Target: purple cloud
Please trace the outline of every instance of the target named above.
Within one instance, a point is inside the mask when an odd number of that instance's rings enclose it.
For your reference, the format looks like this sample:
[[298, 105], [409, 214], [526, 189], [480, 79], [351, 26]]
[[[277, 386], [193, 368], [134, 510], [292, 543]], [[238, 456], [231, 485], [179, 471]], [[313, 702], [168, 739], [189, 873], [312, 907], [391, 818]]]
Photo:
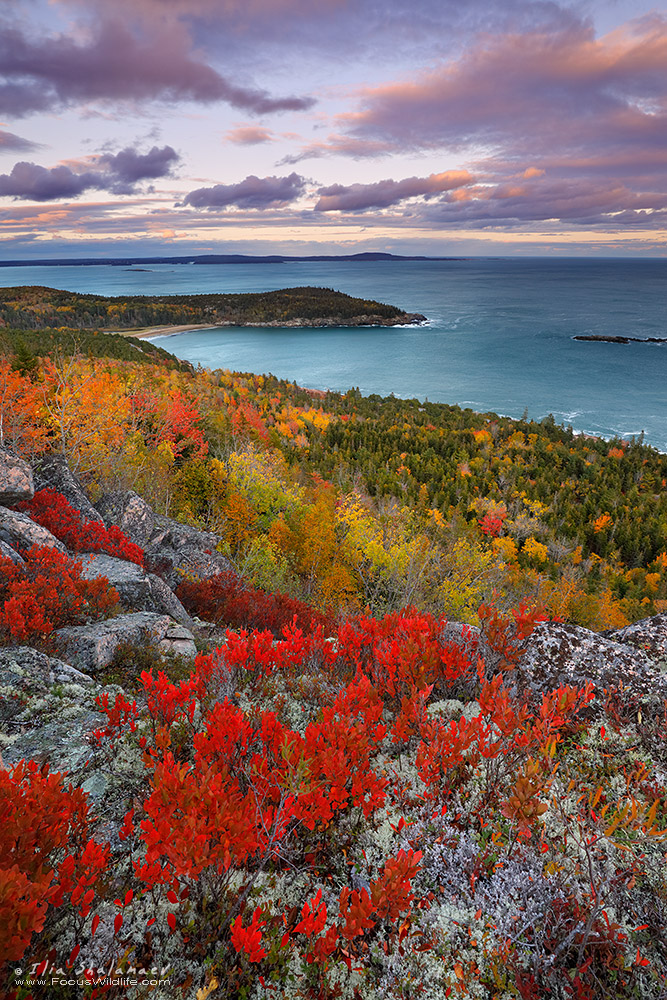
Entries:
[[312, 99], [296, 97], [273, 98], [266, 91], [234, 85], [210, 66], [193, 56], [189, 36], [182, 26], [174, 22], [158, 23], [147, 37], [138, 37], [123, 23], [106, 19], [98, 22], [89, 37], [61, 35], [43, 38], [31, 38], [19, 27], [6, 25], [0, 33], [0, 113], [22, 116], [33, 112], [95, 100], [186, 100], [207, 103], [222, 101], [248, 112], [262, 114], [287, 110], [300, 110], [313, 105]]
[[294, 172], [285, 177], [270, 176], [261, 178], [251, 174], [237, 184], [226, 185], [220, 184], [210, 187], [199, 188], [188, 193], [181, 204], [199, 208], [205, 208], [211, 210], [233, 206], [248, 209], [264, 209], [284, 206], [297, 199], [303, 192], [306, 183], [305, 178]]
[[164, 177], [169, 175], [180, 158], [171, 146], [167, 145], [161, 148], [154, 146], [145, 154], [138, 153], [133, 147], [127, 147], [115, 154], [104, 154], [97, 157], [97, 161], [112, 181], [109, 189], [115, 193], [131, 193], [139, 181]]
[[319, 189], [320, 198], [315, 207], [315, 211], [364, 211], [370, 208], [385, 208], [398, 203], [406, 199], [421, 196], [428, 198], [440, 193], [473, 183], [473, 177], [466, 170], [432, 174], [425, 178], [411, 177], [398, 181], [389, 179], [369, 184], [335, 185]]
[[161, 148], [153, 147], [147, 154], [141, 154], [129, 147], [116, 154], [104, 154], [91, 158], [92, 165], [97, 169], [74, 169], [70, 166], [64, 165], [48, 168], [26, 161], [16, 163], [10, 174], [0, 174], [0, 197], [12, 197], [16, 199], [42, 202], [51, 200], [76, 198], [85, 191], [90, 189], [105, 190], [115, 194], [130, 194], [135, 192], [137, 184], [143, 180], [168, 176], [173, 166], [181, 157], [169, 146]]
[[27, 151], [39, 148], [39, 144], [26, 139], [7, 131], [0, 130], [0, 152], [5, 151]]

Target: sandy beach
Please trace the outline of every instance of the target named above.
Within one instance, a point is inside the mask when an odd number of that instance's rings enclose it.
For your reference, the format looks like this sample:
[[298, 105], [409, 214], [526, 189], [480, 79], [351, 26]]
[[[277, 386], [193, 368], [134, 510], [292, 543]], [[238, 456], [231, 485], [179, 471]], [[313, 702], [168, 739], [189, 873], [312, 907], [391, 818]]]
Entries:
[[189, 324], [187, 325], [170, 325], [136, 329], [132, 330], [123, 330], [107, 331], [121, 336], [132, 337], [139, 339], [151, 339], [156, 337], [169, 336], [201, 329], [211, 329], [211, 324]]

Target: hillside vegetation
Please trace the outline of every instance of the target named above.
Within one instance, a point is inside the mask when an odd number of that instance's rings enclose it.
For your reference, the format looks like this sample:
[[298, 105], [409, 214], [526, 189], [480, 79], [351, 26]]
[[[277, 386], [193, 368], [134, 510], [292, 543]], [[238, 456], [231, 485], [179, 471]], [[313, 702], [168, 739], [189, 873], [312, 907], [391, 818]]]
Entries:
[[220, 325], [305, 324], [320, 325], [357, 325], [362, 324], [389, 325], [410, 320], [405, 312], [393, 306], [354, 297], [325, 288], [304, 287], [259, 293], [108, 297], [70, 292], [39, 286], [20, 286], [0, 289], [0, 325], [16, 329], [38, 330], [62, 327], [81, 329], [93, 328], [118, 330], [167, 325], [201, 324]]

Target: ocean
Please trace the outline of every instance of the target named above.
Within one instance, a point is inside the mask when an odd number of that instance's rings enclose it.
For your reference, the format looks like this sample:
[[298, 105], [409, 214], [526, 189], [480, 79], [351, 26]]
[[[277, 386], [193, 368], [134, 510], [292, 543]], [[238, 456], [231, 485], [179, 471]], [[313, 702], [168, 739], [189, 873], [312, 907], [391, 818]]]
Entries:
[[667, 344], [581, 342], [571, 339], [576, 335], [667, 337], [667, 259], [525, 258], [442, 260], [438, 261], [300, 262], [269, 264], [104, 266], [0, 268], [0, 285], [35, 284], [106, 295], [155, 294], [267, 290], [312, 284], [387, 302], [428, 316], [428, 324], [417, 327], [329, 329], [224, 328], [156, 338], [156, 343], [182, 358], [207, 367], [273, 374], [311, 388], [340, 390], [356, 387], [363, 392], [452, 403], [480, 411], [539, 420], [549, 415], [575, 430], [605, 437], [639, 438], [667, 453]]

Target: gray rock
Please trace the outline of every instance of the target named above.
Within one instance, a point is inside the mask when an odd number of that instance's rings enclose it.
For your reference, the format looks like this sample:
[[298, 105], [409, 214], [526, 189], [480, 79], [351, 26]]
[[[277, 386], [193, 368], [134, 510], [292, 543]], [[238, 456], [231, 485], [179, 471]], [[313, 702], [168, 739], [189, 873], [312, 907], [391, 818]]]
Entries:
[[93, 506], [80, 483], [70, 469], [65, 456], [59, 453], [52, 452], [42, 457], [35, 469], [35, 485], [37, 489], [49, 488], [55, 490], [65, 496], [69, 503], [81, 514], [84, 521], [94, 521], [100, 523], [104, 523], [102, 518]]
[[622, 629], [604, 633], [606, 637], [620, 643], [629, 645], [643, 652], [650, 658], [658, 661], [662, 664], [667, 664], [667, 613], [662, 613], [655, 616], [641, 620]]
[[163, 640], [159, 644], [158, 648], [166, 655], [178, 655], [187, 659], [194, 659], [197, 654], [197, 647], [192, 632], [180, 625], [176, 625], [169, 629]]
[[66, 684], [83, 686], [93, 684], [92, 678], [63, 661], [26, 646], [0, 647], [0, 719], [6, 721], [21, 714], [28, 699], [45, 695], [56, 685]]
[[20, 554], [13, 548], [5, 542], [0, 539], [0, 557], [10, 559], [16, 564], [23, 565], [24, 561]]
[[105, 576], [118, 593], [122, 604], [128, 609], [158, 612], [169, 615], [184, 625], [192, 625], [191, 619], [183, 606], [164, 581], [152, 574], [147, 574], [139, 565], [102, 553], [89, 553], [81, 556], [82, 570], [82, 577], [89, 580], [101, 576]]
[[0, 504], [10, 506], [31, 499], [34, 494], [34, 487], [32, 471], [29, 465], [23, 460], [0, 447]]
[[622, 683], [628, 694], [647, 702], [661, 702], [667, 695], [667, 677], [656, 660], [649, 657], [644, 651], [580, 627], [556, 623], [542, 623], [537, 625], [531, 636], [526, 640], [523, 652], [516, 669], [507, 675], [508, 686], [517, 692], [537, 696], [554, 689], [562, 684], [579, 686], [591, 681], [598, 693]]
[[25, 550], [35, 545], [56, 549], [61, 552], [66, 552], [65, 546], [44, 527], [31, 520], [28, 515], [0, 506], [0, 541], [15, 550]]
[[133, 491], [129, 490], [114, 492], [104, 495], [95, 506], [107, 526], [116, 525], [136, 544], [145, 549], [155, 528], [153, 511], [143, 498]]
[[79, 669], [94, 674], [110, 664], [118, 647], [122, 644], [160, 644], [174, 624], [173, 620], [168, 616], [149, 612], [135, 612], [104, 621], [82, 626], [72, 626], [56, 630], [49, 638], [62, 657]]
[[221, 540], [218, 535], [181, 524], [167, 517], [154, 513], [142, 498], [132, 491], [107, 494], [96, 504], [107, 526], [115, 523], [133, 541], [145, 550], [147, 568], [164, 579], [170, 588], [174, 588], [185, 578], [205, 579], [231, 570], [231, 563], [216, 550]]
[[155, 610], [159, 610], [169, 615], [182, 625], [190, 628], [194, 627], [194, 622], [178, 598], [163, 579], [155, 574], [149, 572], [148, 577]]

